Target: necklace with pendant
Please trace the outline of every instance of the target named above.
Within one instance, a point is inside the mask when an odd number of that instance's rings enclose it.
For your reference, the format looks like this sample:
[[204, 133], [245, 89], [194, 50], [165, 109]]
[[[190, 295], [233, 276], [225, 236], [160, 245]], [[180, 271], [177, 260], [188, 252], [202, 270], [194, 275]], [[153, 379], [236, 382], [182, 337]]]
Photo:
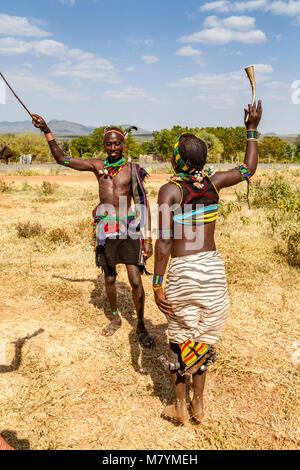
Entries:
[[130, 158], [129, 158], [122, 156], [118, 161], [111, 163], [110, 163], [107, 158], [104, 162], [104, 164], [103, 169], [100, 169], [99, 172], [100, 175], [110, 176], [112, 178], [116, 176], [126, 165], [127, 163], [131, 161]]

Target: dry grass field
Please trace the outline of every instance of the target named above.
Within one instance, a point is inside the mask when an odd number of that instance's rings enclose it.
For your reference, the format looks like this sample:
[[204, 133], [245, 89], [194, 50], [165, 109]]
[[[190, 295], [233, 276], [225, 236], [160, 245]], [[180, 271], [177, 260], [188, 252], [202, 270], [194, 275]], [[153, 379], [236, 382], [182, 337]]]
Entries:
[[[288, 238], [282, 233], [296, 223], [295, 211], [269, 206], [253, 206], [250, 214], [241, 194], [236, 195], [234, 187], [221, 192], [223, 203], [222, 215], [217, 222], [216, 242], [226, 262], [231, 306], [224, 335], [218, 346], [219, 359], [208, 371], [204, 398], [205, 416], [200, 425], [190, 422], [183, 427], [161, 418], [162, 410], [172, 399], [169, 377], [157, 358], [167, 350], [166, 320], [153, 301], [151, 276], [144, 276], [147, 326], [156, 339], [156, 347], [151, 350], [142, 349], [135, 335], [136, 318], [125, 268], [118, 267], [118, 296], [123, 325], [112, 338], [103, 337], [100, 332], [112, 316], [106, 299], [102, 273], [94, 266], [94, 255], [89, 246], [91, 235], [91, 212], [97, 203], [97, 184], [92, 175], [68, 172], [68, 176], [0, 176], [0, 259], [1, 273], [0, 296], [0, 433], [12, 445], [20, 449], [239, 449], [296, 449], [299, 445], [299, 404], [297, 397], [299, 382], [299, 281], [299, 270], [295, 265], [297, 236]], [[155, 202], [158, 189], [165, 177], [155, 174], [147, 185], [151, 202]], [[299, 175], [296, 170], [288, 170], [282, 175], [294, 191], [299, 183]], [[258, 172], [254, 179], [267, 186], [268, 176]], [[153, 273], [153, 258], [148, 263], [149, 271]], [[243, 182], [237, 189], [241, 192], [247, 191]]]

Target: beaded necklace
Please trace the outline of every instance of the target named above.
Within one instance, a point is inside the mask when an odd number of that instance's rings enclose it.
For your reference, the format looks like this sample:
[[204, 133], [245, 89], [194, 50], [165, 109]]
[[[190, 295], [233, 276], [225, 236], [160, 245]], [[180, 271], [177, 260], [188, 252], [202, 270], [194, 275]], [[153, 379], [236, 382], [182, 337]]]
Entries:
[[126, 165], [129, 161], [130, 163], [130, 158], [128, 158], [124, 156], [122, 156], [118, 161], [111, 163], [110, 163], [107, 158], [104, 162], [104, 164], [103, 169], [99, 169], [99, 174], [102, 175], [108, 176], [111, 178], [115, 177]]
[[214, 175], [215, 171], [212, 166], [208, 168], [203, 170], [194, 170], [194, 175], [192, 175], [188, 173], [182, 172], [173, 175], [167, 180], [170, 181], [184, 181], [190, 183], [191, 183], [197, 188], [201, 190], [204, 186], [202, 182], [205, 177], [210, 177]]

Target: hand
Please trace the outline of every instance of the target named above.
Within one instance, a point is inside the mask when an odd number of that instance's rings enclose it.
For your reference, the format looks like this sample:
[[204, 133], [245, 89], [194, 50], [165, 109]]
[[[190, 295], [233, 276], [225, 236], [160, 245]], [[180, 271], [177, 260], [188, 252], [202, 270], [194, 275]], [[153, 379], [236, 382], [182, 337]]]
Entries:
[[152, 243], [146, 243], [144, 242], [142, 250], [142, 253], [145, 260], [146, 260], [152, 256], [153, 254], [153, 248]]
[[[248, 111], [245, 107], [244, 110], [245, 114], [244, 117], [244, 122], [247, 129], [251, 129], [256, 130], [261, 119], [262, 113], [262, 111], [261, 100], [258, 100], [258, 102], [257, 107], [255, 102], [253, 106], [250, 103], [248, 106]], [[248, 114], [250, 116], [249, 117], [246, 123], [246, 118]]]
[[47, 125], [43, 118], [40, 116], [36, 114], [34, 114], [32, 115], [33, 119], [32, 122], [35, 127], [40, 129], [42, 132], [47, 126]]
[[162, 288], [161, 289], [154, 291], [155, 301], [160, 311], [161, 311], [166, 315], [172, 315], [175, 310], [174, 305], [170, 302], [165, 299], [164, 292]]

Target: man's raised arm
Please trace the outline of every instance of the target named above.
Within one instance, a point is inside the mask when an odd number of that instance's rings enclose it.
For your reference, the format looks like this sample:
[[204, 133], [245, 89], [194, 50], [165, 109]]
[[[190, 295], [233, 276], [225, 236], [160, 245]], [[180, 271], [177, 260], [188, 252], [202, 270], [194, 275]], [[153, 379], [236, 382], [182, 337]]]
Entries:
[[51, 131], [42, 117], [36, 114], [32, 114], [33, 118], [32, 122], [36, 128], [38, 128], [43, 132], [48, 143], [52, 154], [58, 164], [78, 170], [85, 171], [95, 171], [95, 159], [91, 159], [83, 160], [67, 156], [57, 144], [54, 136]]

